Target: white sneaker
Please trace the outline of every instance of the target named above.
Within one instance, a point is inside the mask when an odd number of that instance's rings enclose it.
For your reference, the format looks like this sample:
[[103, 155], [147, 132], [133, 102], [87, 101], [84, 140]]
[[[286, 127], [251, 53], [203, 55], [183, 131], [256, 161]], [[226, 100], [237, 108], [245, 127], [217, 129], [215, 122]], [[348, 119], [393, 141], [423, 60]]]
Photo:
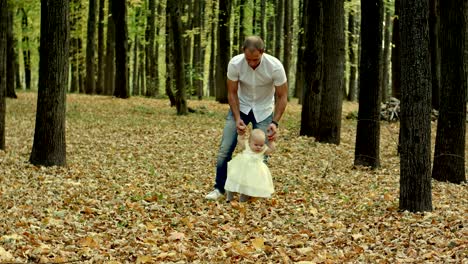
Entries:
[[217, 200], [223, 196], [223, 194], [217, 189], [215, 189], [209, 193], [205, 196], [205, 199], [212, 200]]

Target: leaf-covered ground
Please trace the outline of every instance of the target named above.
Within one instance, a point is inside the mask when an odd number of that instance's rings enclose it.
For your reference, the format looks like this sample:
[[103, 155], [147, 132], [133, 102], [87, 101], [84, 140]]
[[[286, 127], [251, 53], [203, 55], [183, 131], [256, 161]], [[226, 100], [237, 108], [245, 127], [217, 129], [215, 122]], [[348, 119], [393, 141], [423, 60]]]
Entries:
[[[124, 100], [107, 97], [67, 95], [67, 167], [35, 167], [28, 162], [34, 133], [36, 93], [19, 93], [19, 100], [7, 100], [6, 135], [7, 151], [0, 151], [0, 262], [174, 263], [217, 263], [221, 262], [266, 263], [468, 263], [468, 189], [466, 184], [457, 185], [433, 181], [433, 213], [413, 214], [398, 211], [399, 181], [399, 159], [396, 153], [398, 123], [381, 123], [381, 169], [353, 168], [356, 120], [343, 119], [340, 146], [316, 143], [313, 138], [299, 137], [300, 107], [296, 102], [290, 103], [281, 123], [278, 150], [269, 160], [276, 190], [272, 199], [260, 199], [244, 204], [206, 201], [203, 197], [212, 188], [217, 150], [228, 106], [211, 101], [189, 101], [189, 105], [197, 110], [196, 114], [177, 116], [166, 100], [135, 98]], [[358, 109], [356, 104], [344, 103], [343, 116]]]

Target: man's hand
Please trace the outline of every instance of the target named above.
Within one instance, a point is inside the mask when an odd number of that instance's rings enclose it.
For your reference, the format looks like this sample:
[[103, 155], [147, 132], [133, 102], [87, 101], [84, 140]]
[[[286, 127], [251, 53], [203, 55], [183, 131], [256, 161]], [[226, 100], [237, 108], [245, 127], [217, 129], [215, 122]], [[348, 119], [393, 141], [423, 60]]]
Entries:
[[274, 141], [276, 140], [278, 128], [277, 127], [274, 123], [272, 123], [268, 126], [267, 131], [267, 136], [269, 141]]
[[236, 122], [237, 132], [240, 135], [244, 135], [246, 131], [246, 129], [247, 127], [242, 119], [240, 119]]

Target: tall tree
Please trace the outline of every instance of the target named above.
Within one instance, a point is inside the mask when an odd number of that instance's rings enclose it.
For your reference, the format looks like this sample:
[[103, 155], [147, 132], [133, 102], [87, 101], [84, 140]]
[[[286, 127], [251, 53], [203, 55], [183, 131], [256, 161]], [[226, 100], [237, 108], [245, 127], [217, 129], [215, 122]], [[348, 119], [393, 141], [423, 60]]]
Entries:
[[30, 157], [30, 163], [37, 165], [54, 166], [52, 165], [62, 166], [66, 165], [65, 117], [66, 107], [66, 93], [68, 81], [69, 31], [69, 0], [41, 0], [41, 22], [39, 76], [39, 82], [35, 129], [32, 151]]
[[435, 180], [444, 181], [448, 181], [454, 183], [460, 183], [466, 181], [465, 169], [466, 127], [466, 105], [467, 87], [466, 78], [464, 67], [466, 23], [465, 16], [468, 1], [445, 0], [440, 2], [440, 36], [443, 41], [440, 42], [441, 52], [441, 101], [437, 129], [432, 176]]
[[147, 83], [146, 88], [146, 96], [153, 97], [156, 95], [157, 85], [156, 67], [155, 58], [155, 29], [156, 7], [156, 0], [149, 0], [148, 3], [149, 12], [147, 16], [147, 23], [145, 37], [146, 35], [146, 77]]
[[432, 211], [431, 184], [431, 144], [431, 84], [428, 17], [429, 9], [429, 1], [421, 0], [401, 0], [400, 26], [401, 34], [401, 112], [400, 131], [401, 141], [400, 164], [400, 193], [399, 206], [401, 210], [406, 210], [413, 212]]
[[383, 0], [363, 0], [361, 3], [361, 42], [362, 48], [361, 52], [360, 67], [359, 105], [358, 116], [354, 164], [375, 168], [380, 166], [379, 150], [380, 136], [380, 105], [381, 69], [382, 26]]
[[239, 32], [238, 41], [239, 48], [238, 52], [240, 53], [244, 52], [242, 50], [242, 46], [244, 41], [246, 37], [245, 18], [245, 14], [246, 0], [238, 0], [240, 1], [239, 6], [239, 25], [238, 34]]
[[28, 16], [24, 8], [20, 8], [19, 11], [22, 15], [21, 20], [22, 38], [23, 56], [24, 70], [25, 86], [26, 90], [30, 90], [31, 88], [31, 54], [29, 44], [29, 34], [28, 29], [29, 31], [28, 20]]
[[79, 81], [79, 70], [80, 68], [78, 56], [79, 56], [79, 36], [80, 34], [78, 29], [79, 27], [79, 17], [80, 19], [79, 12], [80, 12], [79, 5], [79, 0], [71, 0], [70, 5], [70, 42], [69, 46], [71, 79], [70, 82], [70, 92], [74, 93], [78, 91], [80, 86]]
[[293, 1], [286, 1], [288, 0], [284, 1], [284, 45], [283, 49], [284, 53], [283, 63], [287, 77], [288, 77], [289, 80], [289, 74], [291, 65], [292, 57], [292, 42], [293, 36], [292, 32], [293, 26], [293, 14], [292, 16]]
[[307, 16], [305, 12], [305, 7], [306, 3], [304, 1], [300, 1], [300, 6], [299, 10], [303, 10], [299, 14], [300, 28], [298, 34], [297, 54], [296, 67], [296, 82], [294, 92], [294, 97], [299, 98], [298, 103], [302, 105], [303, 95], [303, 90], [305, 74], [304, 73], [304, 68], [302, 67], [304, 64], [305, 40], [305, 28]]
[[174, 94], [172, 90], [173, 82], [175, 75], [173, 55], [174, 53], [174, 42], [173, 44], [174, 33], [172, 29], [172, 26], [170, 14], [170, 10], [166, 8], [166, 46], [166, 56], [165, 54], [166, 72], [165, 87], [166, 93], [169, 98], [171, 107], [176, 105], [176, 100]]
[[401, 53], [400, 26], [400, 0], [395, 0], [395, 12], [393, 22], [392, 45], [391, 59], [392, 67], [392, 96], [398, 99], [401, 99], [401, 56], [400, 51]]
[[261, 1], [260, 4], [261, 13], [260, 18], [260, 34], [259, 34], [261, 38], [265, 41], [266, 39], [266, 31], [265, 33], [266, 25], [266, 0], [259, 0]]
[[343, 94], [344, 66], [344, 61], [345, 57], [344, 50], [345, 43], [344, 34], [344, 2], [341, 0], [329, 0], [323, 2], [324, 30], [323, 28], [324, 65], [323, 73], [324, 73], [322, 90], [319, 129], [316, 139], [321, 142], [336, 144], [340, 144], [342, 102]]
[[95, 93], [96, 88], [95, 75], [95, 42], [96, 22], [96, 18], [97, 0], [89, 0], [88, 15], [87, 33], [86, 56], [86, 83], [85, 90], [86, 94], [91, 94]]
[[193, 24], [194, 30], [193, 28], [194, 33], [193, 48], [192, 55], [193, 53], [193, 67], [192, 80], [195, 92], [199, 100], [201, 100], [203, 96], [203, 69], [204, 60], [202, 54], [202, 41], [201, 37], [202, 33], [202, 0], [194, 0], [194, 10], [193, 8], [194, 15]]
[[[356, 11], [354, 7], [352, 7], [348, 14], [348, 52], [350, 69], [349, 78], [348, 92], [347, 101], [356, 101], [357, 95], [357, 58], [355, 50], [356, 50], [355, 46], [357, 45], [356, 36], [356, 27], [355, 23], [356, 17]], [[348, 0], [349, 3], [353, 0]]]
[[429, 26], [430, 38], [431, 64], [432, 88], [432, 107], [438, 110], [440, 105], [440, 89], [441, 73], [440, 71], [441, 63], [439, 43], [439, 0], [430, 0]]
[[227, 81], [227, 67], [229, 62], [230, 46], [230, 33], [229, 27], [231, 4], [231, 0], [219, 0], [218, 28], [217, 53], [216, 74], [215, 72], [216, 84], [216, 100], [221, 103], [227, 103], [227, 87], [226, 89]]
[[98, 23], [98, 50], [97, 54], [98, 58], [98, 64], [96, 88], [96, 93], [98, 94], [102, 94], [104, 90], [104, 10], [105, 0], [99, 0]]
[[108, 3], [107, 29], [106, 44], [105, 72], [104, 89], [104, 95], [112, 95], [114, 91], [115, 87], [115, 69], [116, 71], [115, 64], [115, 41], [116, 29], [114, 19], [113, 10], [112, 5], [113, 7], [113, 0], [109, 0]]
[[172, 30], [173, 44], [172, 54], [174, 69], [177, 74], [175, 76], [175, 104], [177, 111], [177, 115], [184, 115], [188, 113], [188, 110], [186, 96], [186, 92], [184, 80], [185, 76], [184, 71], [183, 47], [182, 38], [182, 25], [181, 18], [182, 14], [181, 9], [180, 2], [176, 1], [169, 1], [167, 6], [169, 13], [171, 26]]
[[112, 9], [112, 13], [114, 17], [115, 29], [119, 31], [115, 35], [115, 43], [116, 65], [115, 85], [114, 96], [125, 99], [130, 96], [129, 92], [128, 63], [128, 36], [127, 21], [126, 0], [113, 0]]
[[310, 0], [304, 2], [304, 43], [305, 44], [303, 57], [302, 72], [304, 72], [303, 105], [301, 115], [301, 122], [300, 135], [311, 136], [316, 136], [318, 132], [318, 123], [320, 116], [320, 106], [323, 72], [323, 23], [324, 17], [322, 0]]
[[282, 50], [284, 22], [284, 1], [286, 0], [277, 0], [275, 9], [276, 9], [275, 30], [275, 46], [274, 53], [275, 57], [281, 60]]
[[5, 124], [6, 102], [5, 94], [6, 88], [7, 59], [6, 52], [7, 54], [7, 31], [8, 23], [7, 16], [8, 18], [7, 0], [0, 0], [0, 150], [5, 150]]
[[17, 98], [15, 90], [15, 75], [16, 71], [15, 66], [16, 66], [15, 59], [15, 41], [13, 27], [13, 13], [11, 4], [8, 8], [8, 13], [7, 18], [8, 22], [7, 37], [7, 85], [6, 96], [10, 98]]
[[384, 38], [383, 43], [384, 43], [382, 63], [383, 67], [382, 68], [381, 96], [382, 102], [387, 102], [389, 95], [389, 76], [390, 66], [389, 59], [391, 44], [390, 38], [391, 36], [390, 26], [391, 22], [391, 12], [389, 8], [385, 5], [385, 17], [384, 34]]
[[217, 55], [216, 48], [217, 34], [215, 29], [217, 28], [216, 10], [217, 5], [217, 1], [213, 0], [212, 3], [212, 8], [210, 19], [211, 23], [208, 24], [212, 25], [210, 27], [210, 47], [209, 66], [208, 75], [209, 73], [208, 80], [208, 85], [209, 95], [213, 97], [216, 93], [215, 92], [215, 69], [216, 53]]

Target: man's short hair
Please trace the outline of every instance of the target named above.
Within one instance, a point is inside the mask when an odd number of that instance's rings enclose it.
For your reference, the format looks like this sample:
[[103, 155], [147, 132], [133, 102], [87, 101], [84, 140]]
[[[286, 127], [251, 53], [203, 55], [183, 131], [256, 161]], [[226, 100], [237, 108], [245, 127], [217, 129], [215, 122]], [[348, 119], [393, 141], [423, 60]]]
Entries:
[[263, 53], [265, 48], [264, 42], [263, 41], [260, 37], [256, 36], [250, 36], [246, 38], [243, 44], [243, 50], [247, 49], [252, 52], [253, 51], [257, 50]]

